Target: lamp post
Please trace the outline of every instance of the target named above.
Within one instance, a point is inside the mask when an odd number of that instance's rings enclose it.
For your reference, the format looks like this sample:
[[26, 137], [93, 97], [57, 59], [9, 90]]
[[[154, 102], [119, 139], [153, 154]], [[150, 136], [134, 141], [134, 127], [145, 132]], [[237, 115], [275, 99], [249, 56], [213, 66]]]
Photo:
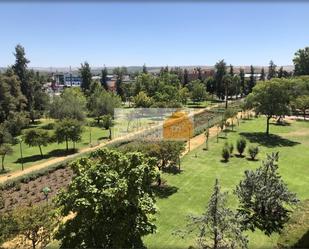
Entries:
[[23, 160], [22, 145], [23, 139], [21, 138], [19, 138], [18, 141], [20, 145], [20, 159], [21, 163], [22, 171], [24, 170]]

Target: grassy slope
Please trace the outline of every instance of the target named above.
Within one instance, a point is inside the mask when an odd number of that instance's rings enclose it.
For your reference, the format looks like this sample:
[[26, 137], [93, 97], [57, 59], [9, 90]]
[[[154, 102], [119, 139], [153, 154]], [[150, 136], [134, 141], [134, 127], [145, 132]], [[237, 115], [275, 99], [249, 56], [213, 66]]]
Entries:
[[[173, 230], [184, 228], [186, 223], [185, 219], [187, 214], [192, 213], [198, 214], [202, 213], [211, 193], [215, 178], [219, 179], [223, 190], [227, 191], [231, 194], [235, 186], [243, 176], [244, 170], [258, 167], [261, 163], [261, 159], [264, 159], [266, 154], [273, 151], [279, 151], [280, 155], [279, 168], [283, 178], [289, 186], [291, 190], [297, 192], [298, 196], [301, 200], [309, 198], [308, 188], [309, 188], [308, 164], [309, 158], [309, 122], [295, 122], [290, 126], [281, 126], [271, 125], [271, 133], [280, 135], [282, 139], [276, 138], [267, 143], [260, 141], [264, 145], [260, 147], [259, 161], [254, 162], [250, 161], [245, 158], [238, 158], [234, 156], [229, 163], [221, 163], [221, 150], [225, 141], [236, 143], [235, 142], [239, 136], [239, 132], [263, 132], [265, 128], [265, 118], [260, 118], [241, 123], [236, 132], [229, 132], [227, 140], [222, 137], [217, 145], [215, 137], [212, 139], [209, 146], [211, 150], [205, 151], [200, 147], [183, 158], [182, 163], [183, 173], [176, 175], [164, 174], [164, 177], [170, 185], [178, 188], [178, 191], [166, 198], [159, 199], [157, 203], [159, 208], [159, 212], [156, 223], [158, 228], [157, 234], [147, 236], [144, 240], [147, 246], [154, 249], [179, 248], [186, 248], [190, 245], [194, 245], [194, 240], [192, 237], [184, 240], [172, 235]], [[249, 233], [250, 244], [250, 248], [269, 248], [273, 246], [277, 243], [278, 235], [267, 237], [258, 231], [254, 233]], [[234, 197], [230, 195], [230, 205], [234, 207], [238, 204]], [[263, 134], [260, 133], [250, 139], [259, 140]]]
[[[65, 151], [65, 143], [60, 144], [56, 143], [52, 143], [45, 147], [41, 147], [44, 155], [43, 160], [40, 155], [39, 148], [37, 147], [30, 147], [23, 143], [22, 145], [23, 151], [24, 165], [25, 167], [42, 162], [46, 160], [60, 155], [64, 155]], [[20, 158], [20, 146], [21, 145], [17, 144], [13, 146], [13, 154], [5, 157], [5, 166], [6, 170], [14, 171], [20, 169], [21, 165], [19, 160]], [[109, 132], [101, 128], [95, 127], [91, 127], [92, 144], [97, 144], [98, 140], [102, 140], [108, 136]], [[90, 130], [88, 126], [85, 126], [82, 136], [82, 140], [76, 144], [76, 148], [81, 148], [89, 146], [90, 136]], [[54, 120], [46, 119], [42, 119], [39, 123], [30, 127], [31, 128], [41, 127], [49, 124], [54, 122]], [[72, 143], [70, 142], [68, 147], [72, 148]], [[50, 135], [53, 132], [50, 130]]]

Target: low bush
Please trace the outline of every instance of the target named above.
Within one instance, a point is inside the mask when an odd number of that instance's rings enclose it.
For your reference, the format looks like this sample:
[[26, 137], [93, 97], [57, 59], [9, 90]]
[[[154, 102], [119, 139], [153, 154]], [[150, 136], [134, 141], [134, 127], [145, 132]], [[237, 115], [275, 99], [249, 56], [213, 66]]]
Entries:
[[222, 151], [222, 156], [225, 162], [227, 162], [229, 160], [230, 156], [230, 149], [228, 144], [226, 143], [223, 148]]
[[256, 157], [259, 152], [259, 150], [258, 146], [250, 146], [248, 150], [248, 152], [250, 156], [251, 160], [255, 160]]
[[240, 156], [242, 156], [243, 152], [245, 151], [246, 145], [246, 140], [242, 137], [238, 139], [237, 142], [237, 150]]

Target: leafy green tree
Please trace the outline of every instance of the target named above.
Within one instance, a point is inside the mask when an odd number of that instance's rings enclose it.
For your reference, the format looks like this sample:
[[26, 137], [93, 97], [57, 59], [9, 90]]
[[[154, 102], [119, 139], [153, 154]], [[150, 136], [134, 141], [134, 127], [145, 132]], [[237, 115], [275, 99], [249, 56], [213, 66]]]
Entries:
[[51, 118], [60, 119], [58, 120], [69, 119], [76, 119], [81, 121], [84, 120], [85, 116], [86, 108], [86, 99], [84, 95], [79, 88], [66, 88], [60, 96], [55, 96], [52, 101], [49, 112]]
[[187, 69], [184, 69], [184, 70], [183, 85], [186, 86], [189, 84], [189, 74]]
[[274, 79], [269, 81], [261, 82], [253, 88], [252, 96], [249, 97], [252, 101], [253, 106], [256, 112], [262, 114], [266, 115], [267, 121], [266, 134], [269, 135], [269, 121], [274, 115], [278, 116], [285, 115], [289, 113], [289, 104], [290, 98], [287, 86], [282, 80]]
[[226, 64], [223, 59], [215, 64], [215, 72], [216, 88], [216, 92], [218, 97], [222, 99], [224, 99], [225, 94], [224, 85], [223, 79], [226, 74]]
[[246, 146], [246, 142], [245, 138], [242, 137], [238, 139], [236, 144], [237, 150], [240, 156], [242, 156], [242, 154], [245, 150]]
[[[17, 225], [18, 234], [22, 235], [25, 237], [20, 239], [20, 246], [24, 246], [23, 249], [27, 245], [27, 241], [30, 241], [33, 249], [46, 247], [50, 242], [52, 237], [53, 230], [54, 230], [56, 226], [56, 221], [52, 206], [46, 205], [37, 205], [35, 206], [25, 207], [15, 210], [13, 214], [14, 219]], [[26, 241], [23, 239], [26, 238]]]
[[25, 49], [19, 44], [15, 47], [15, 51], [14, 55], [16, 60], [15, 59], [15, 63], [12, 67], [15, 73], [18, 77], [21, 83], [20, 82], [21, 91], [24, 96], [28, 98], [29, 92], [29, 83], [27, 75], [27, 66], [30, 61], [25, 57]]
[[135, 106], [136, 107], [141, 107], [146, 108], [150, 107], [153, 103], [153, 101], [151, 97], [148, 97], [146, 93], [142, 91], [138, 93], [133, 99]]
[[259, 80], [261, 81], [265, 81], [266, 75], [265, 77], [265, 72], [264, 67], [262, 67]]
[[241, 97], [243, 97], [243, 95], [246, 95], [246, 91], [245, 76], [244, 69], [241, 68], [240, 71], [239, 77], [240, 77], [241, 93]]
[[304, 119], [305, 121], [306, 117], [306, 111], [309, 110], [309, 95], [303, 95], [298, 97], [292, 102], [292, 106], [297, 109], [298, 109], [303, 113]]
[[97, 123], [99, 124], [102, 117], [102, 115], [106, 115], [108, 114], [113, 115], [114, 111], [114, 109], [120, 107], [121, 105], [121, 101], [120, 97], [112, 93], [108, 92], [100, 86], [96, 86], [92, 93], [89, 94], [87, 105], [90, 115], [91, 116], [95, 117], [97, 119]]
[[206, 88], [207, 92], [211, 94], [213, 96], [214, 93], [215, 95], [216, 87], [216, 79], [215, 81], [214, 77], [210, 76], [212, 77], [208, 77], [206, 80]]
[[116, 76], [116, 91], [119, 96], [124, 100], [125, 98], [123, 88], [123, 76], [127, 74], [127, 68], [125, 67], [118, 67], [114, 69], [113, 72]]
[[233, 78], [229, 75], [225, 75], [223, 78], [224, 89], [225, 103], [225, 107], [227, 110], [228, 106], [228, 101], [229, 93], [229, 89], [231, 86], [233, 82]]
[[85, 62], [81, 64], [81, 69], [80, 67], [79, 71], [81, 75], [81, 87], [84, 92], [87, 90], [89, 90], [92, 80], [92, 76], [91, 69], [88, 62], [86, 60]]
[[181, 89], [180, 87], [179, 94], [179, 100], [182, 104], [186, 104], [188, 99], [190, 95], [189, 91], [187, 87], [182, 87]]
[[6, 143], [2, 144], [0, 144], [0, 149], [1, 163], [2, 171], [5, 171], [4, 162], [6, 154], [7, 155], [9, 155], [13, 153], [13, 150], [10, 144]]
[[282, 65], [279, 69], [278, 73], [277, 74], [278, 78], [283, 78], [284, 76], [284, 71]]
[[241, 94], [241, 80], [239, 76], [238, 75], [234, 75], [232, 78], [232, 82], [229, 92], [235, 95], [237, 100], [238, 96]]
[[305, 47], [304, 49], [299, 49], [295, 54], [295, 56], [293, 60], [295, 69], [294, 70], [294, 74], [297, 75], [309, 75], [309, 47]]
[[50, 142], [51, 140], [49, 135], [47, 131], [40, 129], [28, 129], [30, 130], [26, 130], [24, 136], [24, 140], [27, 145], [32, 146], [30, 147], [38, 146], [40, 151], [40, 154], [43, 158], [42, 147], [43, 146], [47, 146]]
[[109, 113], [108, 115], [104, 115], [102, 118], [103, 126], [106, 130], [109, 130], [109, 139], [112, 139], [112, 133], [111, 129], [114, 124], [112, 117]]
[[10, 118], [10, 116], [15, 115], [25, 109], [27, 101], [20, 89], [20, 82], [18, 78], [14, 75], [13, 75], [11, 71], [9, 71], [4, 74], [0, 74], [0, 123], [2, 123]]
[[248, 241], [247, 236], [243, 235], [239, 220], [231, 209], [227, 207], [227, 192], [221, 192], [221, 187], [220, 187], [218, 179], [216, 179], [212, 194], [209, 200], [207, 208], [204, 213], [200, 216], [190, 215], [189, 220], [186, 231], [181, 231], [177, 233], [184, 237], [188, 234], [197, 232], [197, 242], [198, 248], [205, 249], [203, 248], [216, 249], [224, 248], [228, 249], [239, 248], [244, 249], [248, 248]]
[[192, 84], [192, 88], [191, 97], [194, 102], [199, 102], [203, 101], [207, 98], [207, 94], [205, 86], [200, 80], [196, 80], [191, 82]]
[[278, 167], [277, 162], [279, 157], [277, 152], [267, 155], [267, 160], [263, 162], [262, 166], [254, 171], [252, 170], [245, 171], [245, 176], [236, 187], [235, 193], [239, 200], [240, 205], [238, 209], [238, 214], [243, 218], [242, 223], [245, 228], [253, 231], [257, 228], [264, 232], [268, 236], [275, 232], [280, 232], [289, 218], [289, 214], [291, 211], [290, 207], [296, 204], [298, 201], [295, 194], [289, 191], [287, 186], [281, 178], [278, 172]]
[[230, 66], [229, 74], [232, 76], [234, 76], [234, 70], [233, 65], [230, 64], [229, 68]]
[[101, 84], [105, 90], [108, 90], [107, 79], [108, 72], [106, 67], [104, 66], [103, 70], [101, 72]]
[[269, 64], [268, 74], [267, 79], [269, 80], [276, 77], [277, 73], [276, 72], [276, 66], [272, 60], [271, 60]]
[[248, 84], [248, 93], [251, 93], [253, 88], [254, 87], [256, 83], [255, 74], [255, 70], [253, 66], [251, 64], [250, 69], [250, 78]]
[[[17, 224], [14, 218], [13, 217], [12, 212], [0, 212], [0, 232], [1, 230], [0, 237], [0, 244], [4, 243], [4, 242], [9, 240], [13, 238], [17, 235]], [[0, 194], [0, 198], [2, 199], [1, 192]]]
[[202, 73], [202, 69], [199, 67], [197, 67], [196, 70], [198, 74], [198, 80], [203, 81]]
[[69, 119], [63, 119], [65, 120], [58, 121], [56, 125], [55, 132], [55, 138], [58, 143], [66, 142], [66, 150], [67, 152], [69, 148], [68, 146], [68, 142], [71, 141], [75, 144], [77, 142], [81, 140], [82, 128], [81, 124], [77, 120]]
[[144, 64], [142, 69], [142, 73], [147, 74], [148, 72], [146, 65], [147, 64]]
[[74, 162], [72, 166], [75, 176], [66, 191], [62, 191], [59, 196], [57, 202], [61, 209], [61, 215], [66, 216], [72, 212], [77, 214], [61, 226], [56, 237], [60, 241], [60, 248], [143, 248], [142, 236], [152, 233], [156, 230], [152, 218], [156, 212], [154, 195], [151, 185], [157, 178], [157, 173], [155, 169], [155, 160], [146, 157], [140, 153], [129, 153], [125, 154], [105, 148], [93, 152], [89, 158], [84, 158]]

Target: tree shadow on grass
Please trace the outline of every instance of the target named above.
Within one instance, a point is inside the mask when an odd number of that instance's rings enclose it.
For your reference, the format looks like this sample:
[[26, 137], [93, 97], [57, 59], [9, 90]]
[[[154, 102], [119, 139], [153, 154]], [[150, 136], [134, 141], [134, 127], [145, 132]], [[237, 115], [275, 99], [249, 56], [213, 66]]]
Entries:
[[239, 134], [242, 136], [243, 136], [251, 142], [253, 143], [257, 143], [266, 147], [289, 147], [294, 146], [301, 143], [299, 143], [282, 137], [277, 135], [271, 134], [268, 135], [268, 137], [265, 133], [261, 132], [254, 132], [250, 133], [244, 132]]
[[307, 230], [307, 232], [298, 240], [296, 244], [291, 247], [293, 248], [309, 248], [309, 230]]
[[173, 174], [179, 174], [183, 171], [182, 170], [175, 166], [171, 166], [169, 167], [164, 167], [162, 170], [163, 172]]
[[28, 156], [27, 157], [23, 157], [23, 159], [20, 158], [15, 161], [14, 163], [29, 163], [34, 162], [45, 159], [48, 159], [52, 157], [57, 157], [70, 155], [75, 153], [78, 151], [75, 149], [70, 149], [67, 151], [64, 149], [55, 149], [46, 154], [43, 154], [43, 158], [40, 154]]
[[161, 186], [156, 185], [154, 186], [152, 186], [154, 192], [157, 197], [162, 198], [166, 198], [170, 196], [178, 191], [178, 187], [166, 185], [159, 185]]

